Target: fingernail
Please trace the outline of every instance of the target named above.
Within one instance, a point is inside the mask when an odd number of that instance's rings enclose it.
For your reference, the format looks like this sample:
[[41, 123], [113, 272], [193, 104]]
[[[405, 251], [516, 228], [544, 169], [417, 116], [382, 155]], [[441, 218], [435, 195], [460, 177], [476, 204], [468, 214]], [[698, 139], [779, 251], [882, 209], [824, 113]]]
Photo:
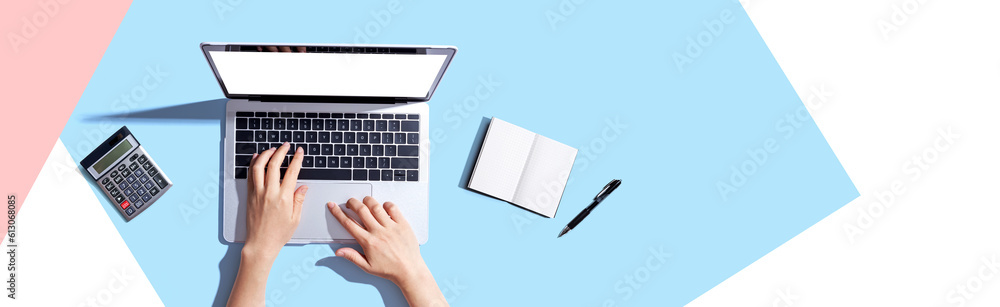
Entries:
[[394, 203], [387, 203], [386, 202], [385, 207], [391, 209], [393, 206], [394, 208]]
[[303, 152], [303, 151], [302, 147], [297, 147], [296, 152], [299, 153]]
[[286, 146], [290, 144], [288, 142], [284, 142], [282, 145], [282, 146]]

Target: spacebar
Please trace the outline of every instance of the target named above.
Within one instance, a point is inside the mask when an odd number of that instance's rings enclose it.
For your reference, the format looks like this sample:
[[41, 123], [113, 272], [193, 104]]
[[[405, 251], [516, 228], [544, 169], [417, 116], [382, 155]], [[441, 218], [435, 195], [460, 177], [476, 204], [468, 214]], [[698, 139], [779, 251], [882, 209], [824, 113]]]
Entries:
[[298, 179], [310, 179], [333, 180], [351, 180], [351, 169], [322, 169], [302, 168], [299, 174]]

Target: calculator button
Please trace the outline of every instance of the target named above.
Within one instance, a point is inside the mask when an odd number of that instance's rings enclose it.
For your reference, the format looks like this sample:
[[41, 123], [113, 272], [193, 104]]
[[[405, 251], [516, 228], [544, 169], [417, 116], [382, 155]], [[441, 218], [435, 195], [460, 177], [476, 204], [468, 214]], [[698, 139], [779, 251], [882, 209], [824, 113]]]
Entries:
[[114, 170], [110, 175], [111, 177], [115, 177], [119, 175], [119, 172], [116, 170]]
[[158, 170], [156, 168], [152, 168], [146, 171], [149, 176], [154, 176], [158, 174]]
[[129, 159], [130, 163], [132, 161], [134, 161], [138, 158], [138, 154], [133, 154]]
[[141, 187], [135, 189], [135, 194], [140, 196], [147, 193], [147, 191]]
[[129, 185], [134, 189], [137, 189], [141, 187], [141, 183], [137, 181], [134, 182]]
[[153, 196], [157, 195], [159, 192], [160, 191], [156, 188], [154, 187], [149, 190], [149, 193]]
[[130, 187], [127, 188], [123, 190], [123, 191], [126, 196], [132, 194], [133, 194], [134, 190]]
[[135, 171], [134, 174], [138, 176], [143, 176], [144, 174], [143, 170], [141, 169], [139, 169]]
[[130, 176], [132, 173], [131, 171], [127, 170], [121, 172], [121, 176], [126, 177]]
[[119, 190], [113, 187], [109, 191], [110, 195], [113, 197], [119, 196], [120, 194]]
[[139, 164], [134, 162], [129, 165], [129, 169], [132, 171], [134, 171], [139, 168]]
[[141, 197], [142, 201], [145, 202], [149, 201], [152, 197], [148, 194], [143, 194]]
[[128, 176], [127, 178], [126, 176], [126, 181], [129, 183], [135, 182], [137, 180], [135, 176]]
[[129, 184], [127, 182], [123, 182], [118, 185], [118, 188], [123, 190], [128, 187], [129, 187]]
[[141, 163], [139, 164], [147, 162], [147, 157], [143, 155], [138, 158], [138, 162]]
[[163, 177], [162, 174], [159, 174], [155, 176], [154, 175], [153, 180], [160, 189], [161, 187], [161, 189], [167, 186], [167, 182], [166, 181]]
[[139, 180], [141, 183], [145, 183], [150, 179], [146, 176], [141, 176], [140, 175]]
[[133, 202], [138, 201], [139, 197], [138, 195], [133, 194], [129, 196], [129, 200]]
[[125, 213], [130, 216], [131, 215], [135, 212], [135, 209], [130, 207], [130, 208], [125, 209]]
[[129, 201], [122, 199], [124, 200], [118, 201], [118, 199], [122, 197], [121, 196], [117, 197], [116, 198], [116, 202], [117, 200], [120, 204], [120, 207], [123, 209], [125, 209], [129, 207], [130, 205]]
[[121, 164], [117, 169], [120, 171], [124, 171], [126, 168], [127, 167], [123, 164]]
[[106, 177], [102, 180], [102, 182], [101, 183], [105, 185], [109, 184], [110, 182], [110, 178]]
[[149, 161], [147, 161], [142, 164], [142, 167], [147, 170], [152, 167], [152, 163]]
[[148, 189], [152, 189], [153, 187], [153, 183], [150, 181], [143, 184], [143, 186], [144, 188], [148, 190]]
[[140, 201], [133, 203], [132, 206], [137, 209], [141, 208], [145, 203], [146, 202]]
[[104, 184], [105, 189], [109, 191], [110, 191], [115, 188], [114, 184], [110, 183], [109, 183], [105, 185]]

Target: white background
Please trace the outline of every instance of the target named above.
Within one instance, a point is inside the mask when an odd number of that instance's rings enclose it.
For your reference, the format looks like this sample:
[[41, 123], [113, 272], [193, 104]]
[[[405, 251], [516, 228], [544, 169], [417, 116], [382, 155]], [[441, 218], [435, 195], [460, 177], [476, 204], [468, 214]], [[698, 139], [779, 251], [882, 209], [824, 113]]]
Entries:
[[[749, 0], [742, 4], [802, 100], [815, 102], [809, 110], [862, 196], [692, 302], [690, 306], [1000, 306], [1000, 279], [982, 259], [1000, 257], [1000, 214], [996, 193], [1000, 188], [1000, 124], [997, 92], [1000, 88], [999, 1], [869, 0], [817, 1], [789, 0]], [[938, 143], [940, 129], [960, 135], [952, 144]], [[924, 170], [911, 161], [916, 156], [927, 166]], [[823, 91], [831, 93], [825, 102], [816, 98]], [[878, 194], [884, 195], [886, 207], [877, 201]], [[854, 226], [858, 230], [849, 235], [844, 228]], [[890, 31], [884, 36], [879, 21]], [[967, 288], [966, 295], [959, 294], [959, 287]], [[898, 194], [890, 188], [896, 182]]]

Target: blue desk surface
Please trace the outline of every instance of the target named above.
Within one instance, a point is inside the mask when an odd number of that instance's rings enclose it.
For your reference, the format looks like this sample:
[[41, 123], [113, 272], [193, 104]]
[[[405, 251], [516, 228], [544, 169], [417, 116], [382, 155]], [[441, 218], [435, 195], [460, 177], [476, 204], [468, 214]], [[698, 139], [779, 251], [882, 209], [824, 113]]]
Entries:
[[[573, 306], [614, 304], [675, 306], [687, 303], [859, 195], [737, 1], [665, 1], [634, 3], [603, 1], [532, 1], [512, 2], [378, 0], [373, 1], [302, 2], [220, 1], [134, 1], [60, 138], [78, 161], [114, 130], [126, 124], [176, 184], [154, 206], [127, 224], [103, 196], [106, 210], [164, 303], [170, 306], [224, 304], [234, 279], [240, 246], [222, 244], [219, 233], [220, 125], [225, 101], [197, 45], [202, 41], [433, 44], [457, 45], [460, 50], [431, 102], [431, 238], [420, 250], [449, 301], [456, 306], [512, 305]], [[547, 219], [460, 187], [484, 117], [496, 116], [581, 150], [556, 218]], [[336, 302], [350, 305], [405, 304], [399, 290], [389, 282], [368, 275], [334, 254], [330, 245], [285, 246], [272, 270], [266, 293], [268, 306], [292, 306]], [[555, 235], [612, 178], [621, 178], [625, 183], [577, 229], [558, 240]]]

